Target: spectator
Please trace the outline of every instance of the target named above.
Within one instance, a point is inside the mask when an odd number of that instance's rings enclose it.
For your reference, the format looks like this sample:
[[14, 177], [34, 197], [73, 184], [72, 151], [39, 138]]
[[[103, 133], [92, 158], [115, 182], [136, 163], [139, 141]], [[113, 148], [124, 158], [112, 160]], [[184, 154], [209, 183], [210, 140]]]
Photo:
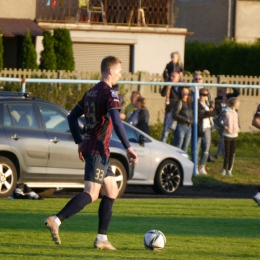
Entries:
[[136, 100], [135, 107], [136, 105], [136, 109], [133, 113], [128, 120], [128, 124], [129, 123], [133, 125], [145, 133], [149, 135], [150, 134], [149, 125], [149, 119], [150, 117], [149, 112], [146, 107], [146, 99], [142, 97], [140, 97]]
[[[204, 83], [204, 80], [203, 75], [201, 71], [195, 71], [195, 73], [193, 75], [193, 82], [198, 83]], [[207, 105], [210, 109], [211, 110], [213, 110], [214, 106], [214, 100], [211, 92], [208, 88], [208, 92], [209, 94], [205, 101], [206, 101]], [[215, 161], [212, 156], [210, 152], [210, 147], [209, 149], [209, 155], [207, 161], [207, 162], [211, 162], [214, 163]], [[195, 89], [198, 91], [198, 95], [200, 90], [200, 89], [204, 88], [203, 86], [199, 86]], [[210, 74], [209, 71], [205, 70], [204, 69], [204, 73], [209, 75]], [[213, 120], [211, 123], [212, 127], [213, 125]], [[212, 120], [212, 118], [209, 119]], [[194, 93], [193, 94], [194, 96]]]
[[[240, 94], [240, 90], [232, 87], [233, 93], [230, 93], [230, 92], [229, 88], [221, 88], [220, 93], [215, 99], [215, 109], [217, 114], [216, 115], [214, 118], [214, 121], [216, 121], [217, 117], [221, 114], [222, 110], [227, 107], [227, 102], [229, 98], [234, 97], [238, 97]], [[222, 151], [222, 155], [223, 154], [224, 144], [223, 129], [221, 128], [217, 128], [220, 138], [219, 143], [218, 141], [218, 146], [216, 154], [215, 153], [214, 158], [218, 159], [219, 156]], [[222, 84], [227, 84], [227, 82], [222, 82]]]
[[191, 132], [192, 132], [191, 128], [193, 121], [193, 110], [190, 96], [191, 92], [189, 88], [185, 87], [184, 87], [180, 89], [179, 94], [179, 101], [173, 114], [173, 118], [177, 121], [177, 126], [175, 130], [174, 135], [173, 146], [175, 146], [187, 152], [188, 146], [190, 142], [191, 138]]
[[240, 131], [239, 121], [238, 117], [238, 113], [237, 111], [239, 107], [240, 102], [234, 97], [228, 99], [227, 107], [223, 110], [216, 120], [216, 124], [221, 128], [223, 128], [224, 144], [224, 157], [223, 168], [221, 174], [225, 175], [227, 169], [227, 174], [228, 176], [232, 176], [232, 171], [234, 162], [236, 146], [238, 134]]
[[[170, 77], [171, 73], [175, 71], [179, 72], [181, 77], [183, 76], [183, 70], [184, 72], [183, 65], [183, 64], [180, 58], [180, 56], [179, 52], [176, 51], [171, 54], [171, 57], [172, 61], [167, 64], [164, 73], [164, 79], [165, 81], [169, 81], [171, 80]], [[166, 104], [169, 104], [170, 102], [170, 94], [172, 86], [168, 86], [166, 94]]]
[[182, 63], [179, 52], [177, 51], [173, 52], [172, 52], [170, 56], [171, 57], [171, 61], [168, 63], [167, 64], [163, 73], [163, 77], [165, 82], [171, 81], [171, 79], [170, 77], [172, 72], [177, 71], [183, 73], [184, 69], [183, 63]]
[[139, 91], [133, 91], [131, 95], [130, 100], [131, 103], [128, 104], [125, 109], [125, 114], [126, 116], [125, 121], [128, 121], [129, 118], [132, 114], [136, 108], [135, 105], [135, 101], [136, 103], [137, 97], [138, 99], [141, 95]]
[[[112, 89], [115, 90], [117, 92], [119, 100], [119, 105], [121, 108], [121, 112], [122, 110], [122, 108], [124, 104], [124, 98], [122, 94], [120, 94], [119, 88], [118, 84], [114, 85], [113, 84]], [[120, 116], [121, 120], [125, 120], [126, 119], [126, 115], [124, 113], [120, 112]]]
[[[175, 86], [171, 88], [170, 95], [170, 103], [165, 105], [165, 114], [164, 119], [163, 130], [161, 138], [162, 143], [163, 142], [167, 142], [167, 139], [170, 131], [173, 131], [175, 128], [176, 123], [174, 122], [173, 121], [172, 115], [177, 102], [178, 102], [178, 88], [179, 87]], [[180, 72], [175, 71], [171, 73], [171, 82], [180, 82]], [[164, 96], [166, 95], [167, 89], [168, 86], [164, 86], [161, 92], [161, 96], [165, 97]]]
[[209, 90], [205, 88], [201, 88], [199, 93], [200, 95], [198, 103], [198, 138], [197, 149], [197, 153], [199, 156], [199, 151], [201, 146], [201, 152], [200, 161], [198, 169], [197, 174], [207, 174], [206, 170], [205, 169], [206, 163], [208, 159], [210, 146], [211, 142], [211, 132], [212, 122], [210, 118], [215, 115], [215, 111], [208, 106], [207, 101], [209, 94]]
[[[253, 126], [258, 127], [256, 128], [260, 129], [260, 104], [259, 104], [256, 112], [253, 119]], [[260, 207], [260, 187], [257, 193], [253, 198], [253, 199]]]

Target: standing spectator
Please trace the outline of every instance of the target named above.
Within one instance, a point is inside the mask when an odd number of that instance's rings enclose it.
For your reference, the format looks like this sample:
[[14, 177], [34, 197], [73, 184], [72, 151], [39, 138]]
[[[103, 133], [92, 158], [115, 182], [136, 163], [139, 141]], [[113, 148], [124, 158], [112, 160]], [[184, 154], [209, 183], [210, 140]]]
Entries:
[[[161, 138], [162, 143], [163, 142], [167, 142], [167, 139], [170, 131], [173, 131], [175, 128], [175, 122], [173, 122], [172, 113], [174, 112], [176, 104], [178, 101], [178, 88], [179, 87], [175, 86], [171, 88], [170, 96], [170, 100], [169, 104], [166, 104], [165, 107], [165, 114], [164, 119], [163, 130]], [[180, 82], [180, 72], [175, 71], [171, 73], [171, 82]], [[161, 92], [161, 96], [165, 97], [164, 96], [166, 95], [167, 89], [168, 86], [164, 86]]]
[[[204, 83], [204, 79], [201, 71], [195, 71], [195, 73], [193, 75], [193, 82], [198, 83]], [[211, 92], [208, 88], [205, 89], [208, 89], [208, 97], [206, 99], [206, 103], [208, 107], [212, 110], [213, 110], [214, 106], [214, 101], [213, 96]], [[212, 156], [210, 152], [210, 147], [209, 149], [209, 155], [207, 161], [207, 162], [211, 162], [214, 163], [215, 161]], [[201, 89], [205, 88], [202, 86], [198, 86], [196, 90], [198, 91], [198, 95], [200, 93], [200, 89]], [[209, 75], [210, 74], [209, 71], [205, 70], [204, 69], [204, 73]], [[211, 122], [212, 120], [211, 125], [213, 125], [213, 120], [214, 119], [210, 118]], [[194, 96], [194, 93], [193, 94]], [[192, 143], [193, 145], [193, 142]]]
[[211, 108], [209, 107], [207, 103], [207, 99], [209, 94], [209, 90], [205, 88], [201, 88], [199, 93], [200, 95], [198, 103], [198, 136], [197, 153], [199, 156], [199, 151], [201, 147], [201, 152], [200, 161], [198, 169], [197, 174], [207, 174], [206, 170], [205, 169], [206, 163], [208, 159], [210, 146], [211, 142], [211, 132], [212, 122], [210, 118], [215, 115], [215, 111]]
[[135, 107], [136, 105], [136, 109], [133, 113], [128, 120], [128, 122], [136, 127], [145, 133], [149, 135], [150, 134], [149, 125], [149, 119], [150, 117], [149, 112], [146, 107], [146, 99], [142, 97], [140, 97], [136, 100]]
[[[214, 121], [216, 121], [217, 117], [221, 114], [222, 110], [227, 107], [227, 102], [229, 98], [234, 97], [238, 97], [240, 94], [240, 90], [237, 88], [232, 88], [233, 92], [234, 93], [230, 93], [229, 88], [221, 88], [220, 93], [215, 99], [215, 109], [217, 114], [216, 115], [214, 118]], [[223, 155], [224, 143], [223, 128], [219, 128], [217, 129], [220, 137], [220, 139], [218, 143], [218, 146], [216, 154], [214, 156], [217, 160], [221, 152], [222, 152]], [[222, 84], [227, 84], [227, 82], [222, 82]]]
[[177, 122], [177, 126], [174, 133], [173, 146], [175, 146], [181, 149], [186, 152], [191, 139], [191, 134], [192, 130], [191, 129], [193, 121], [193, 110], [190, 96], [191, 92], [189, 88], [188, 87], [184, 87], [180, 89], [179, 94], [179, 101], [175, 111], [173, 113], [173, 117]]
[[163, 74], [164, 81], [167, 82], [171, 80], [170, 77], [172, 72], [177, 71], [183, 73], [184, 69], [183, 63], [182, 63], [179, 52], [177, 51], [173, 52], [172, 52], [170, 56], [171, 57], [171, 61], [168, 63], [167, 63], [164, 71]]
[[[101, 63], [101, 81], [83, 95], [83, 97], [73, 109], [68, 117], [69, 126], [74, 140], [78, 147], [79, 159], [85, 162], [85, 170], [84, 181], [85, 187], [84, 192], [78, 194], [71, 199], [60, 212], [45, 219], [44, 223], [49, 230], [52, 238], [55, 243], [59, 245], [61, 242], [59, 235], [59, 227], [63, 221], [81, 211], [84, 207], [98, 199], [101, 187], [104, 186], [105, 194], [101, 200], [98, 212], [99, 220], [98, 233], [94, 243], [95, 248], [106, 250], [116, 250], [107, 239], [107, 232], [112, 215], [112, 206], [118, 194], [118, 189], [115, 177], [110, 165], [109, 158], [110, 153], [109, 148], [111, 134], [114, 125], [115, 131], [124, 146], [129, 162], [138, 163], [138, 157], [131, 147], [121, 120], [119, 116], [120, 107], [116, 91], [112, 90], [112, 85], [116, 84], [121, 77], [121, 73], [122, 69], [120, 60], [113, 56], [108, 56], [103, 59]], [[84, 114], [87, 127], [85, 138], [82, 140], [79, 129], [78, 118]]]
[[[172, 72], [176, 71], [180, 73], [180, 77], [184, 76], [183, 75], [184, 67], [183, 69], [183, 64], [181, 60], [180, 55], [178, 51], [171, 53], [171, 61], [167, 64], [163, 74], [164, 80], [165, 81], [171, 81], [171, 79], [170, 77]], [[168, 86], [167, 88], [166, 95], [166, 104], [169, 104], [170, 102], [170, 94], [172, 86]]]
[[221, 128], [223, 128], [224, 144], [224, 157], [223, 168], [221, 172], [222, 175], [225, 175], [227, 173], [228, 176], [232, 176], [232, 171], [234, 162], [236, 146], [238, 134], [240, 132], [240, 128], [237, 109], [238, 110], [240, 102], [235, 97], [231, 97], [233, 98], [228, 99], [227, 106], [221, 113], [218, 117], [216, 121], [216, 124]]
[[[259, 104], [256, 112], [254, 116], [252, 124], [259, 129], [260, 129], [260, 104]], [[257, 193], [253, 198], [253, 199], [260, 207], [260, 187]]]
[[125, 114], [126, 116], [125, 120], [128, 121], [129, 118], [132, 114], [136, 108], [135, 105], [135, 101], [136, 103], [137, 97], [138, 99], [141, 95], [139, 91], [133, 91], [130, 98], [130, 103], [126, 106], [125, 110]]

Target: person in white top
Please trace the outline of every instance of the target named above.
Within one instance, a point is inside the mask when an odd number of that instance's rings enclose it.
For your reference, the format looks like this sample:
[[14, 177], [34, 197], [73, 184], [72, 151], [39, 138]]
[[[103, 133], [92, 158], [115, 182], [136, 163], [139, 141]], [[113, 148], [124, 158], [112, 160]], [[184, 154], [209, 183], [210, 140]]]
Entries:
[[214, 116], [216, 113], [214, 109], [209, 107], [207, 103], [207, 99], [209, 94], [209, 90], [205, 88], [201, 88], [199, 93], [200, 95], [198, 102], [198, 137], [197, 150], [197, 154], [199, 154], [200, 147], [201, 149], [201, 153], [199, 162], [199, 166], [197, 170], [197, 174], [207, 174], [205, 167], [208, 159], [210, 146], [211, 142], [211, 134], [212, 120], [209, 119]]

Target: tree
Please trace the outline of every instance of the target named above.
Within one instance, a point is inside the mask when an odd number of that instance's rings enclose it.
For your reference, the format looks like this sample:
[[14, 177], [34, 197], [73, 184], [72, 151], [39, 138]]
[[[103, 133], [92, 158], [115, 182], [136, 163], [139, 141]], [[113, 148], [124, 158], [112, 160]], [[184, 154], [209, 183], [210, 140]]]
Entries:
[[62, 70], [73, 71], [75, 68], [75, 63], [73, 53], [72, 43], [70, 35], [70, 31], [67, 29], [56, 28], [58, 29], [54, 29], [54, 36], [53, 34], [54, 40], [54, 48], [56, 56], [57, 68], [58, 70]]
[[3, 64], [3, 46], [2, 35], [2, 31], [0, 28], [0, 70], [2, 70], [4, 65]]
[[29, 29], [28, 31], [27, 29], [26, 35], [23, 41], [21, 50], [20, 55], [19, 63], [19, 67], [23, 69], [38, 69], [37, 60], [37, 56], [35, 48], [33, 42], [32, 44], [32, 40]]
[[56, 57], [54, 49], [54, 40], [52, 36], [50, 31], [44, 31], [43, 36], [43, 45], [44, 49], [45, 50], [41, 51], [40, 65], [40, 69], [43, 70], [43, 69], [48, 70], [56, 70], [57, 68]]

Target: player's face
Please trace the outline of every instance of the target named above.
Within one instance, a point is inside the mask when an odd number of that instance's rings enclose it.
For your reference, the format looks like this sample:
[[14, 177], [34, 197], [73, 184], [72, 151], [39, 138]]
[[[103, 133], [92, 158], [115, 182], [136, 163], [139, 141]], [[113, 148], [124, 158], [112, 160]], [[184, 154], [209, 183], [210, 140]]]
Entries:
[[114, 85], [119, 81], [117, 80], [121, 79], [122, 68], [121, 63], [119, 63], [115, 65], [112, 68], [112, 75], [111, 73], [112, 79], [112, 85]]

